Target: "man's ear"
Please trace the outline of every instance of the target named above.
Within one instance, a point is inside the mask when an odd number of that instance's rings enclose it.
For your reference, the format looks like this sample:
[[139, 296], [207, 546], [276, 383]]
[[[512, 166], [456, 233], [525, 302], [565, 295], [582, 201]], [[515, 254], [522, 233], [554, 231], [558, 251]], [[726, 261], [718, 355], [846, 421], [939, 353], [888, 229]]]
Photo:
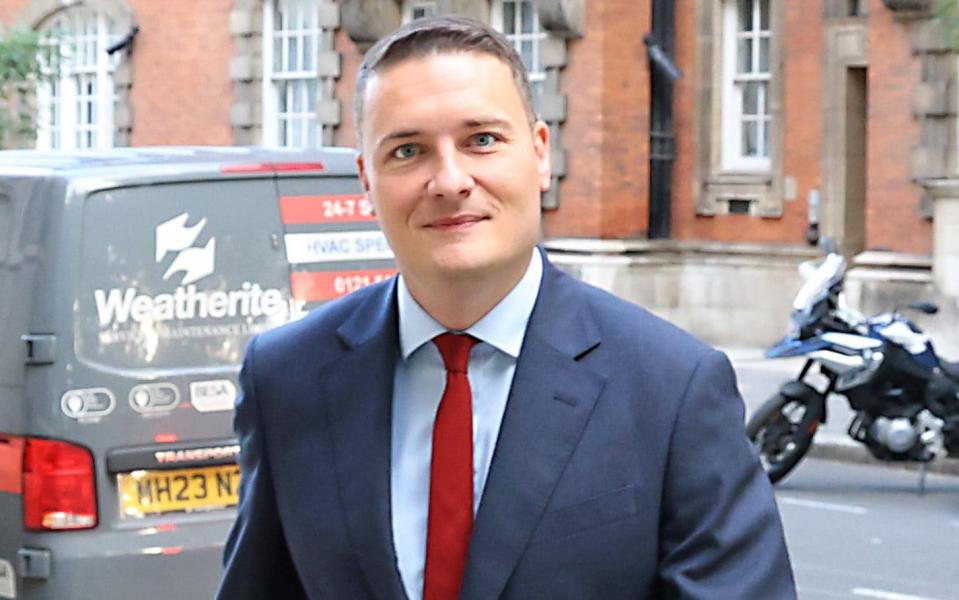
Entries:
[[533, 127], [533, 141], [538, 163], [538, 174], [540, 189], [541, 193], [549, 190], [551, 186], [551, 180], [550, 137], [550, 133], [548, 125], [541, 121], [537, 121]]
[[359, 179], [365, 192], [368, 193], [370, 189], [367, 173], [366, 173], [364, 157], [362, 150], [357, 154], [356, 161]]

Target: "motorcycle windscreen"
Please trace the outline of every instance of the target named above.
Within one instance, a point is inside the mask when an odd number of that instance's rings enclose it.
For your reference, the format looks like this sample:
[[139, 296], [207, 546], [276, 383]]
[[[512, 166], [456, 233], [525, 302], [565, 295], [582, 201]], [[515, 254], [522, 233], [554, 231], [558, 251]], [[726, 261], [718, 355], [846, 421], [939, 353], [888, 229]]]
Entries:
[[845, 268], [845, 261], [841, 255], [835, 254], [829, 254], [815, 270], [810, 274], [808, 279], [797, 294], [793, 304], [793, 311], [808, 311], [827, 294], [829, 289], [840, 280]]

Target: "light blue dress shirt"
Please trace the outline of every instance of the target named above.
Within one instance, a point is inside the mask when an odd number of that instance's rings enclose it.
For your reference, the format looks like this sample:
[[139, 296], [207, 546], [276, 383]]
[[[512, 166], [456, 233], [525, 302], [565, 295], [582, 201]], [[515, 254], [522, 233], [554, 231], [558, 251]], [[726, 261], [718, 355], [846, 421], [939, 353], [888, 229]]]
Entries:
[[[433, 424], [446, 382], [446, 371], [438, 350], [431, 339], [447, 330], [432, 318], [412, 297], [401, 275], [398, 282], [399, 335], [401, 357], [396, 364], [392, 410], [391, 473], [392, 530], [399, 570], [409, 600], [422, 599], [426, 547]], [[471, 350], [468, 374], [472, 395], [473, 424], [474, 516], [479, 506], [528, 322], [537, 297], [543, 268], [538, 248], [534, 248], [528, 269], [518, 285], [486, 315], [466, 331], [480, 341]]]

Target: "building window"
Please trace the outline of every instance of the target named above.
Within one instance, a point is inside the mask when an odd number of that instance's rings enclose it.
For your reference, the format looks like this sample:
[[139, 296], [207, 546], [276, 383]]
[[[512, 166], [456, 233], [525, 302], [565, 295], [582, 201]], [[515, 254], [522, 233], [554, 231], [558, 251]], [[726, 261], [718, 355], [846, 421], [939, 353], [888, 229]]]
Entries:
[[37, 91], [38, 112], [37, 129], [37, 149], [67, 149], [108, 148], [114, 145], [114, 112], [116, 101], [113, 74], [119, 61], [119, 54], [107, 55], [106, 48], [119, 39], [114, 22], [102, 13], [88, 7], [78, 6], [60, 11], [40, 27], [42, 43], [51, 51], [42, 56], [44, 77]]
[[722, 168], [727, 171], [765, 171], [770, 169], [770, 81], [770, 49], [771, 37], [769, 0], [727, 0], [724, 7], [723, 30]]
[[317, 107], [319, 98], [329, 96], [333, 91], [324, 89], [325, 83], [320, 81], [317, 65], [320, 49], [333, 41], [323, 39], [333, 33], [321, 28], [319, 20], [319, 2], [315, 0], [273, 0], [264, 3], [263, 67], [264, 65], [262, 104], [263, 144], [267, 146], [292, 147], [316, 147], [324, 142], [322, 129], [317, 120]]
[[417, 19], [435, 15], [437, 12], [437, 4], [435, 0], [404, 0], [402, 10], [402, 21], [404, 24]]
[[534, 0], [494, 0], [491, 12], [491, 20], [494, 28], [501, 32], [511, 41], [526, 67], [535, 107], [539, 109], [543, 85], [546, 75], [540, 59], [540, 42], [548, 36], [540, 24]]

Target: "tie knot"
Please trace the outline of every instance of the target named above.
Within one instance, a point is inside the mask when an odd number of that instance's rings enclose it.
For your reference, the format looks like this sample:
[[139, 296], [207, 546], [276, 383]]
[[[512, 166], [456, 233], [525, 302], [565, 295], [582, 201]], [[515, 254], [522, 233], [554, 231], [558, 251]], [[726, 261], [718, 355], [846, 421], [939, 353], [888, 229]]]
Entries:
[[443, 359], [445, 367], [448, 372], [453, 372], [466, 373], [468, 365], [470, 351], [472, 347], [479, 340], [467, 334], [456, 334], [448, 332], [434, 337], [433, 342], [437, 347]]

